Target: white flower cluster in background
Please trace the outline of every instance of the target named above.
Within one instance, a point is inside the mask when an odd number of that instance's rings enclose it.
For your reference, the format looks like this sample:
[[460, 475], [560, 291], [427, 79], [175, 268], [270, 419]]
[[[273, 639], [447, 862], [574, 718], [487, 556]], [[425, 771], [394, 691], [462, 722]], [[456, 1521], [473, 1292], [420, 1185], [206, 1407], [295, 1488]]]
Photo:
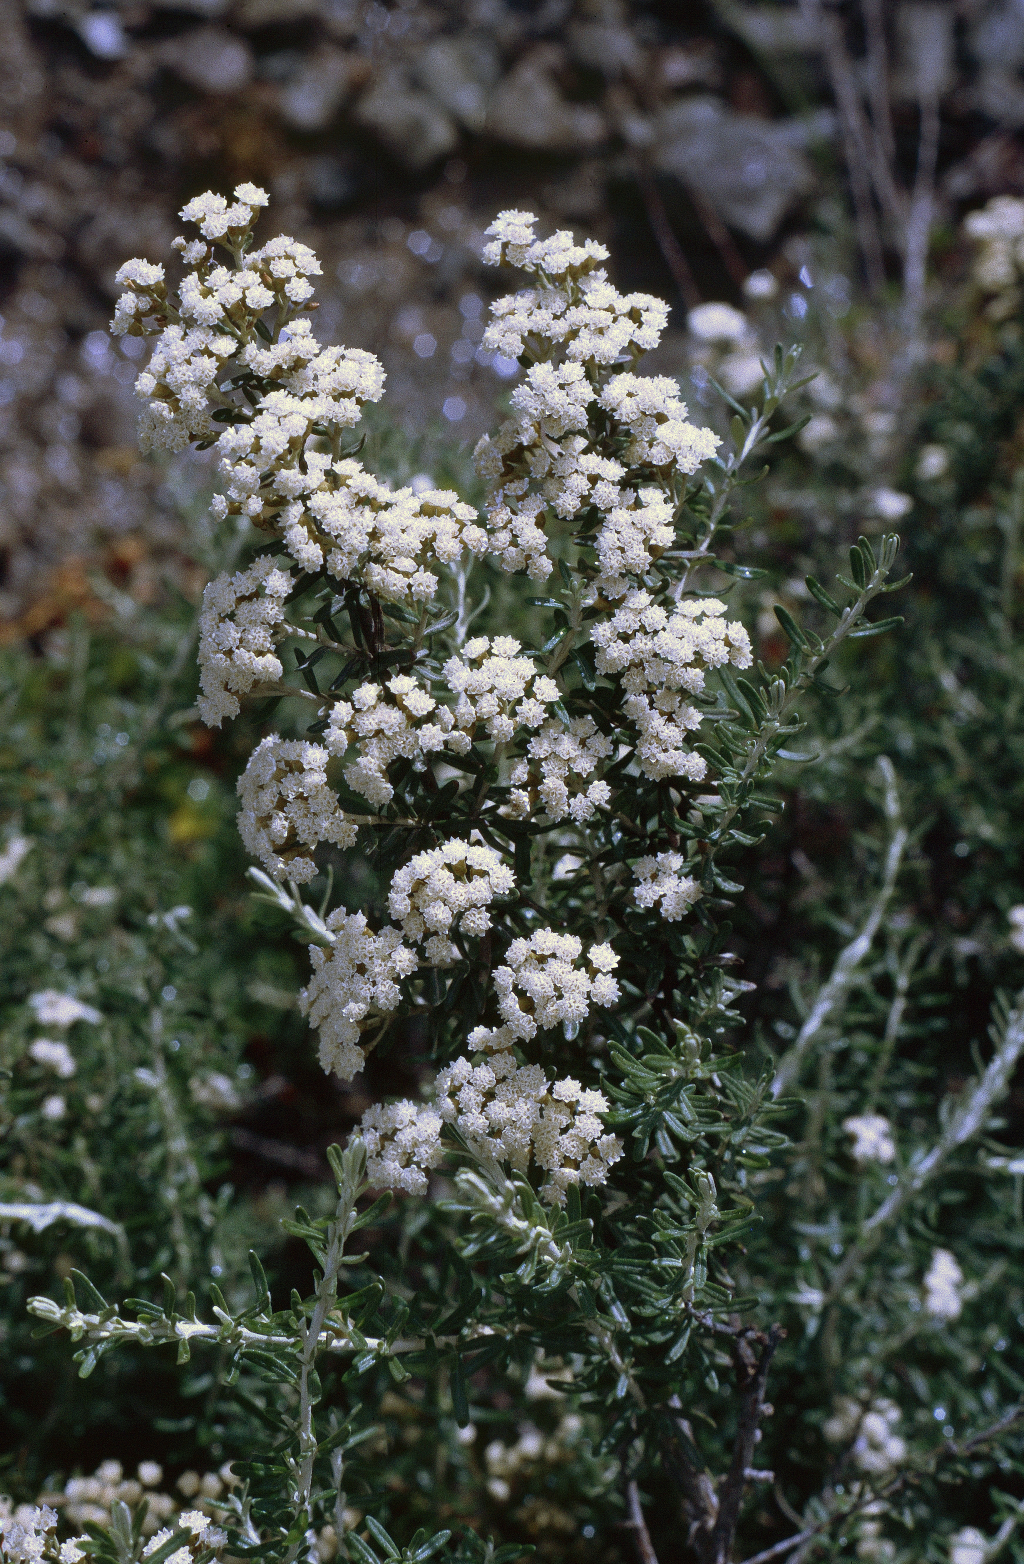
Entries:
[[[689, 360], [692, 365], [710, 374], [731, 394], [740, 398], [748, 397], [760, 387], [764, 376], [763, 353], [758, 331], [745, 314], [727, 303], [709, 302], [691, 309], [687, 316], [687, 327], [690, 338]], [[758, 272], [748, 277], [744, 289], [750, 299], [768, 299], [778, 288], [772, 273]]]
[[598, 767], [613, 754], [614, 745], [589, 716], [571, 718], [568, 725], [554, 719], [548, 720], [528, 742], [526, 759], [516, 760], [510, 771], [511, 793], [501, 812], [511, 818], [530, 818], [538, 806], [553, 820], [559, 821], [569, 816], [578, 823], [588, 821], [598, 808], [606, 808], [612, 800], [610, 786], [601, 779], [590, 781]]
[[95, 1025], [102, 1021], [102, 1015], [96, 1008], [81, 1001], [74, 996], [56, 990], [48, 989], [30, 995], [28, 1001], [38, 1024], [64, 1029], [80, 1021]]
[[619, 986], [611, 974], [619, 960], [608, 944], [593, 944], [583, 959], [582, 941], [576, 935], [562, 934], [550, 929], [537, 930], [527, 938], [514, 939], [506, 951], [504, 964], [494, 969], [493, 976], [502, 1022], [514, 1038], [529, 1040], [539, 1031], [560, 1025], [572, 1034], [588, 1016], [591, 1004], [606, 1008], [616, 1003], [620, 996]]
[[702, 692], [706, 670], [729, 664], [742, 669], [753, 663], [749, 637], [741, 622], [725, 620], [725, 605], [715, 598], [683, 600], [670, 610], [656, 603], [647, 590], [634, 590], [609, 619], [596, 622], [590, 634], [597, 650], [596, 663], [599, 672], [619, 675], [625, 694], [623, 710], [637, 733], [636, 756], [645, 774], [654, 781], [677, 776], [699, 781], [706, 773], [706, 762], [688, 746], [688, 735], [700, 728], [701, 714], [683, 696]]
[[949, 1564], [985, 1564], [991, 1553], [988, 1541], [984, 1535], [974, 1527], [963, 1527], [950, 1538]]
[[318, 873], [312, 851], [321, 843], [329, 842], [343, 849], [354, 845], [358, 829], [339, 809], [336, 796], [326, 779], [327, 749], [307, 741], [286, 741], [272, 733], [261, 742], [251, 756], [236, 788], [243, 805], [236, 819], [244, 846], [274, 877], [305, 883]]
[[890, 1122], [882, 1115], [870, 1113], [851, 1116], [843, 1120], [843, 1128], [853, 1139], [851, 1153], [855, 1161], [862, 1163], [875, 1162], [885, 1165], [895, 1160], [896, 1152]]
[[979, 245], [972, 272], [975, 280], [984, 291], [996, 296], [990, 310], [999, 319], [1014, 311], [1019, 301], [1019, 286], [1024, 269], [1024, 200], [1014, 196], [1002, 195], [991, 198], [984, 208], [969, 213], [964, 222], [964, 232]]
[[45, 1068], [52, 1071], [62, 1079], [69, 1079], [74, 1076], [77, 1070], [77, 1063], [74, 1056], [65, 1041], [40, 1037], [30, 1043], [28, 1051], [30, 1057]]
[[323, 740], [330, 755], [349, 758], [343, 774], [349, 787], [379, 809], [388, 803], [395, 793], [386, 772], [397, 759], [432, 755], [447, 747], [457, 754], [465, 754], [472, 744], [468, 736], [456, 728], [452, 711], [437, 702], [423, 683], [409, 675], [396, 675], [383, 685], [366, 682], [332, 707]]
[[489, 907], [494, 898], [509, 895], [516, 888], [513, 872], [490, 846], [453, 839], [434, 849], [419, 853], [393, 875], [389, 897], [389, 913], [401, 926], [403, 937], [414, 944], [423, 944], [427, 961], [440, 966], [450, 965], [453, 959], [450, 931], [457, 928], [470, 937], [480, 937], [492, 927]]
[[365, 1055], [359, 1045], [362, 1032], [384, 1021], [397, 1007], [401, 998], [400, 981], [415, 971], [419, 963], [415, 953], [403, 943], [400, 931], [390, 925], [374, 934], [362, 912], [350, 914], [341, 908], [329, 914], [325, 924], [334, 942], [328, 947], [311, 946], [312, 977], [299, 996], [300, 1008], [320, 1034], [319, 1056], [323, 1068], [348, 1081], [364, 1067]]
[[511, 1496], [511, 1486], [513, 1482], [546, 1476], [553, 1467], [573, 1459], [584, 1430], [583, 1418], [577, 1413], [567, 1413], [561, 1419], [552, 1433], [546, 1435], [530, 1422], [520, 1425], [515, 1444], [506, 1444], [500, 1440], [490, 1441], [484, 1451], [484, 1463], [488, 1474], [487, 1489], [491, 1496], [499, 1502], [506, 1502]]
[[275, 652], [276, 635], [285, 618], [285, 601], [295, 585], [293, 575], [279, 567], [273, 556], [263, 555], [245, 570], [219, 575], [205, 587], [199, 621], [200, 696], [197, 701], [198, 714], [208, 726], [220, 726], [224, 719], [236, 716], [240, 710], [239, 696], [263, 684], [274, 684], [282, 678], [283, 667]]
[[[495, 302], [484, 338], [484, 348], [530, 361], [524, 379], [512, 394], [512, 415], [492, 438], [485, 436], [474, 453], [478, 472], [487, 484], [491, 550], [504, 570], [526, 570], [533, 580], [545, 580], [552, 567], [543, 526], [547, 512], [566, 521], [593, 505], [602, 517], [594, 540], [601, 590], [609, 597], [622, 597], [629, 589], [628, 575], [641, 576], [674, 538], [674, 473], [689, 475], [714, 455], [720, 440], [710, 431], [690, 423], [675, 380], [612, 370], [657, 346], [668, 315], [664, 302], [642, 293], [619, 294], [600, 265], [608, 251], [591, 240], [579, 246], [565, 230], [544, 241], [534, 238], [535, 216], [507, 210], [491, 225], [484, 260], [512, 265], [533, 273], [540, 284]], [[616, 457], [594, 449], [609, 424], [623, 437]], [[630, 477], [635, 469], [663, 477], [665, 492], [640, 486]]]
[[0, 885], [5, 884], [13, 878], [33, 844], [30, 838], [16, 834], [8, 838], [0, 853]]
[[961, 1290], [964, 1281], [963, 1271], [950, 1251], [940, 1248], [933, 1252], [932, 1259], [924, 1278], [924, 1309], [931, 1317], [944, 1321], [959, 1319], [963, 1306]]
[[850, 1397], [838, 1397], [834, 1413], [822, 1426], [822, 1433], [829, 1443], [843, 1444], [852, 1439], [852, 1453], [855, 1464], [866, 1474], [881, 1475], [896, 1467], [906, 1458], [907, 1442], [895, 1431], [901, 1420], [901, 1409], [888, 1398], [880, 1397], [865, 1406]]
[[636, 862], [633, 872], [637, 883], [634, 898], [640, 908], [651, 909], [660, 903], [658, 910], [662, 918], [670, 922], [680, 920], [702, 894], [698, 881], [682, 872], [686, 862], [680, 853], [664, 852], [656, 855], [642, 857]]

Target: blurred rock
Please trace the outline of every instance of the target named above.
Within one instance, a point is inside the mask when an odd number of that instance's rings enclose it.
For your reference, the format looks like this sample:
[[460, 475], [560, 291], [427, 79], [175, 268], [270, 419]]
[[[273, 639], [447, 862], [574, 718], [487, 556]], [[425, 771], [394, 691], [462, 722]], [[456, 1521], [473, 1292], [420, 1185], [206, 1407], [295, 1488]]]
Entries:
[[305, 168], [305, 186], [308, 199], [315, 210], [326, 213], [337, 212], [351, 204], [361, 191], [364, 181], [354, 159], [325, 154], [310, 158]]
[[351, 53], [326, 45], [304, 59], [298, 74], [281, 90], [280, 111], [285, 121], [296, 129], [307, 132], [322, 129], [330, 123], [362, 74], [363, 62]]
[[484, 34], [477, 32], [437, 39], [417, 54], [415, 65], [416, 78], [436, 99], [470, 131], [478, 133], [484, 130], [487, 117], [487, 96], [500, 74], [500, 61], [494, 42]]
[[192, 30], [178, 38], [167, 42], [159, 51], [158, 57], [186, 83], [201, 92], [216, 94], [237, 92], [248, 84], [253, 74], [253, 58], [247, 43], [224, 29], [211, 26]]
[[592, 106], [571, 103], [563, 95], [555, 74], [562, 61], [561, 51], [550, 45], [541, 45], [528, 54], [495, 89], [488, 108], [487, 129], [497, 139], [520, 147], [553, 151], [580, 150], [595, 147], [607, 138], [607, 127], [602, 113]]
[[770, 54], [813, 53], [818, 50], [818, 30], [812, 9], [796, 3], [788, 4], [757, 5], [732, 3], [721, 8], [726, 12], [728, 23], [754, 51]]
[[807, 138], [807, 128], [797, 121], [768, 121], [734, 112], [718, 99], [704, 96], [683, 99], [663, 110], [657, 120], [658, 139], [654, 154], [656, 165], [702, 195], [728, 225], [762, 242], [770, 239], [793, 202], [813, 189], [813, 172], [801, 149]]
[[459, 142], [458, 132], [452, 119], [431, 95], [413, 86], [405, 72], [397, 67], [388, 71], [359, 99], [354, 111], [356, 121], [373, 132], [397, 159], [414, 169], [424, 168], [453, 151]]
[[643, 64], [643, 51], [624, 17], [620, 16], [616, 21], [581, 20], [570, 23], [566, 35], [569, 52], [581, 64], [601, 72], [610, 77], [639, 71]]
[[86, 13], [78, 21], [77, 30], [85, 45], [93, 55], [102, 60], [117, 60], [125, 57], [129, 52], [130, 44], [117, 11], [97, 9]]

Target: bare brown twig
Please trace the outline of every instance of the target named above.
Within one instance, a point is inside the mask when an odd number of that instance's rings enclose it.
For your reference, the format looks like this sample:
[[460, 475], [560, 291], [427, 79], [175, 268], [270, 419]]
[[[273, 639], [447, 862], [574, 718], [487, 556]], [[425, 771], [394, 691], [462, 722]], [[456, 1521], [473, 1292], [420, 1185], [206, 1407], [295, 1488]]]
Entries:
[[761, 1422], [767, 1408], [764, 1398], [767, 1376], [776, 1350], [785, 1333], [777, 1324], [765, 1334], [752, 1329], [738, 1329], [733, 1336], [732, 1349], [740, 1401], [739, 1417], [730, 1466], [717, 1492], [712, 1479], [699, 1461], [691, 1428], [676, 1397], [669, 1404], [673, 1428], [661, 1451], [665, 1470], [682, 1494], [685, 1512], [690, 1523], [689, 1540], [700, 1564], [728, 1564], [747, 1483], [762, 1476], [752, 1472], [752, 1461]]
[[627, 1502], [629, 1517], [627, 1524], [633, 1531], [640, 1564], [659, 1564], [647, 1527], [641, 1504], [638, 1485], [635, 1480], [630, 1480], [627, 1485]]

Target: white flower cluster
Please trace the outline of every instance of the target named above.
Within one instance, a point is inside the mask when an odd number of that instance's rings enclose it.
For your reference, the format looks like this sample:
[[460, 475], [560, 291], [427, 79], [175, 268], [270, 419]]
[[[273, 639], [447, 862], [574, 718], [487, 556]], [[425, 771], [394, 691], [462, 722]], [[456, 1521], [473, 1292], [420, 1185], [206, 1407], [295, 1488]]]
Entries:
[[608, 251], [592, 239], [578, 246], [569, 231], [559, 231], [544, 241], [532, 234], [538, 218], [528, 212], [504, 211], [486, 231], [492, 242], [484, 247], [483, 258], [487, 264], [505, 264], [537, 275], [541, 286], [496, 301], [483, 341], [486, 348], [517, 359], [525, 353], [557, 343], [571, 362], [611, 365], [627, 354], [634, 356], [657, 346], [667, 321], [668, 308], [663, 300], [644, 293], [621, 294], [609, 283], [601, 262], [608, 259]]
[[508, 818], [529, 818], [538, 803], [552, 820], [559, 821], [568, 816], [578, 823], [588, 821], [598, 808], [607, 808], [612, 797], [609, 785], [601, 780], [589, 781], [600, 764], [613, 754], [614, 745], [589, 716], [572, 718], [568, 725], [551, 718], [529, 741], [527, 747], [528, 759], [519, 760], [511, 767], [509, 801], [501, 810]]
[[924, 1308], [928, 1314], [942, 1321], [956, 1320], [962, 1312], [963, 1302], [960, 1290], [964, 1281], [963, 1272], [952, 1253], [944, 1249], [936, 1249], [924, 1278]]
[[381, 808], [393, 797], [394, 790], [387, 774], [392, 763], [398, 759], [432, 755], [446, 747], [461, 755], [469, 751], [471, 740], [457, 728], [452, 713], [432, 697], [425, 685], [410, 675], [396, 675], [383, 685], [368, 682], [355, 689], [348, 698], [333, 705], [323, 740], [330, 755], [342, 757], [352, 756], [343, 772], [349, 788], [367, 798], [374, 807]]
[[896, 1152], [890, 1121], [877, 1113], [847, 1117], [843, 1122], [843, 1128], [854, 1140], [851, 1150], [854, 1160], [860, 1163], [876, 1162], [885, 1165], [895, 1160]]
[[[608, 1111], [608, 1103], [601, 1091], [585, 1089], [572, 1077], [550, 1083], [541, 1065], [519, 1066], [510, 1049], [501, 1049], [476, 1066], [463, 1056], [440, 1072], [436, 1082], [441, 1119], [455, 1127], [484, 1161], [507, 1163], [519, 1171], [527, 1171], [531, 1157], [548, 1176], [542, 1188], [542, 1197], [551, 1204], [563, 1205], [567, 1188], [575, 1182], [594, 1187], [605, 1184], [609, 1169], [624, 1154], [621, 1140], [604, 1130], [600, 1115]], [[472, 1033], [468, 1045], [480, 1049], [480, 1039]]]
[[[309, 399], [288, 398], [270, 392], [252, 423], [224, 432], [217, 445], [226, 455], [221, 467], [228, 479], [228, 498], [221, 502], [222, 512], [241, 509], [262, 524], [278, 528], [294, 561], [311, 573], [325, 568], [339, 581], [358, 577], [383, 600], [417, 604], [434, 597], [439, 580], [429, 566], [438, 560], [454, 564], [466, 548], [479, 556], [487, 550], [487, 534], [477, 523], [477, 513], [449, 490], [393, 490], [352, 458], [331, 459], [330, 455], [304, 448], [314, 423], [324, 426], [324, 414], [306, 411]], [[271, 479], [264, 483], [260, 470], [272, 465]]]
[[51, 1070], [62, 1079], [69, 1079], [74, 1076], [77, 1070], [77, 1063], [74, 1056], [65, 1041], [40, 1037], [30, 1043], [28, 1051], [30, 1057], [45, 1068]]
[[993, 1555], [987, 1538], [974, 1527], [964, 1527], [950, 1537], [949, 1564], [986, 1564], [986, 1560]]
[[487, 1488], [492, 1497], [500, 1502], [506, 1502], [511, 1496], [511, 1482], [536, 1477], [543, 1479], [554, 1467], [573, 1459], [584, 1430], [583, 1420], [578, 1413], [569, 1413], [562, 1417], [552, 1434], [545, 1435], [532, 1423], [520, 1424], [516, 1444], [508, 1445], [500, 1440], [492, 1440], [484, 1449], [484, 1461], [488, 1475]]
[[901, 1419], [901, 1409], [888, 1398], [878, 1397], [866, 1408], [849, 1396], [838, 1397], [834, 1414], [822, 1426], [822, 1434], [830, 1443], [841, 1444], [853, 1438], [852, 1453], [856, 1465], [865, 1473], [882, 1475], [901, 1463], [906, 1458], [907, 1446], [905, 1441], [895, 1430]]
[[437, 1167], [444, 1152], [440, 1140], [442, 1121], [436, 1109], [405, 1100], [389, 1105], [376, 1104], [364, 1113], [358, 1130], [367, 1150], [367, 1176], [374, 1187], [398, 1189], [421, 1196], [427, 1189], [426, 1170]]
[[581, 965], [583, 947], [579, 937], [541, 928], [526, 938], [514, 939], [506, 952], [504, 964], [494, 969], [493, 976], [501, 1019], [513, 1038], [529, 1040], [539, 1031], [561, 1025], [572, 1036], [589, 1014], [591, 1003], [604, 1008], [616, 1004], [620, 996], [619, 984], [610, 975], [620, 960], [608, 944], [592, 944]]
[[667, 377], [622, 373], [612, 377], [602, 391], [599, 404], [630, 437], [622, 458], [631, 467], [663, 468], [670, 465], [691, 476], [702, 462], [713, 457], [721, 441], [711, 430], [694, 425], [687, 420], [687, 406], [680, 401], [677, 382]]
[[[595, 537], [600, 590], [612, 598], [626, 595], [629, 575], [641, 575], [674, 538], [673, 506], [658, 489], [630, 487], [630, 468], [691, 474], [716, 452], [718, 436], [689, 422], [675, 380], [608, 372], [625, 357], [632, 360], [657, 345], [667, 317], [665, 302], [644, 294], [619, 295], [599, 265], [608, 252], [590, 240], [579, 246], [565, 230], [544, 241], [535, 239], [532, 213], [502, 212], [488, 231], [494, 240], [484, 250], [485, 260], [517, 266], [537, 275], [542, 285], [496, 301], [483, 343], [490, 350], [534, 360], [511, 397], [513, 413], [492, 439], [485, 436], [476, 449], [476, 464], [489, 489], [490, 548], [506, 571], [526, 570], [532, 579], [544, 580], [552, 568], [543, 527], [545, 511], [567, 520], [593, 505], [604, 517]], [[622, 448], [620, 460], [595, 450], [609, 423]]]
[[103, 1019], [98, 1010], [73, 996], [56, 990], [48, 989], [29, 995], [28, 1003], [32, 1009], [36, 1020], [40, 1025], [66, 1028], [80, 1021], [95, 1025]]
[[1017, 300], [1017, 288], [1024, 270], [1024, 199], [1004, 195], [992, 198], [984, 208], [970, 213], [965, 219], [964, 230], [980, 246], [972, 271], [979, 286], [987, 292], [1006, 298], [1006, 308], [997, 313], [1009, 313]]
[[134, 1508], [145, 1495], [148, 1509], [142, 1527], [144, 1535], [151, 1535], [179, 1509], [179, 1504], [171, 1494], [153, 1491], [163, 1479], [163, 1472], [158, 1463], [145, 1461], [139, 1464], [136, 1478], [126, 1477], [121, 1463], [115, 1459], [101, 1462], [92, 1475], [69, 1478], [61, 1491], [45, 1495], [47, 1501], [60, 1511], [71, 1525], [82, 1528], [90, 1524], [105, 1527], [110, 1524], [112, 1506], [119, 1500]]
[[687, 735], [700, 727], [701, 713], [680, 693], [699, 694], [704, 688], [706, 670], [729, 664], [742, 669], [751, 666], [752, 657], [748, 633], [739, 621], [725, 621], [725, 604], [714, 598], [684, 600], [670, 610], [655, 603], [648, 591], [634, 590], [608, 620], [596, 622], [591, 633], [597, 651], [596, 662], [599, 673], [619, 674], [625, 693], [622, 709], [637, 732], [636, 756], [645, 774], [653, 780], [678, 776], [699, 781], [706, 773], [706, 762], [687, 746]]
[[703, 894], [697, 880], [681, 872], [687, 863], [680, 853], [664, 852], [656, 855], [642, 857], [635, 863], [633, 874], [638, 883], [634, 895], [637, 905], [645, 909], [650, 909], [660, 902], [659, 911], [662, 918], [671, 922], [680, 920]]
[[358, 830], [339, 808], [336, 796], [325, 777], [329, 754], [321, 745], [305, 741], [285, 741], [273, 733], [258, 745], [238, 781], [237, 790], [243, 806], [236, 819], [244, 846], [274, 877], [302, 883], [312, 880], [318, 871], [312, 853], [320, 843], [329, 842], [346, 849], [354, 844]]
[[167, 1555], [166, 1564], [191, 1564], [198, 1555], [223, 1548], [227, 1541], [227, 1533], [207, 1516], [201, 1509], [183, 1511], [176, 1519], [174, 1529], [162, 1528], [155, 1533], [143, 1550], [141, 1557], [145, 1559], [160, 1550], [176, 1531], [184, 1531], [190, 1534], [186, 1543]]
[[329, 915], [325, 924], [334, 941], [330, 947], [311, 946], [312, 977], [299, 996], [300, 1008], [320, 1034], [319, 1059], [325, 1071], [333, 1071], [343, 1080], [349, 1080], [364, 1067], [365, 1055], [359, 1045], [361, 1034], [395, 1010], [401, 997], [400, 981], [415, 971], [419, 963], [415, 954], [403, 943], [400, 931], [389, 925], [377, 934], [368, 927], [365, 914], [337, 910]]
[[0, 886], [13, 878], [24, 859], [32, 848], [33, 843], [31, 838], [15, 834], [8, 839], [0, 853]]
[[284, 624], [285, 601], [295, 585], [293, 577], [266, 554], [245, 569], [232, 574], [224, 572], [206, 586], [199, 621], [199, 659], [201, 693], [197, 701], [198, 714], [208, 726], [220, 726], [224, 719], [236, 716], [240, 710], [239, 695], [247, 693], [257, 686], [276, 683], [283, 676], [283, 667], [274, 650], [278, 628]]
[[400, 924], [403, 936], [413, 944], [423, 944], [427, 961], [440, 967], [452, 964], [453, 952], [449, 931], [458, 928], [466, 935], [479, 938], [492, 926], [488, 908], [494, 898], [510, 894], [516, 885], [513, 872], [491, 847], [456, 839], [417, 854], [393, 875], [389, 897], [389, 914]]
[[58, 1561], [62, 1564], [77, 1564], [86, 1557], [82, 1544], [90, 1540], [85, 1537], [78, 1537], [58, 1546], [55, 1534], [58, 1518], [56, 1512], [48, 1506], [19, 1505], [15, 1509], [7, 1498], [0, 1498], [0, 1559], [5, 1564], [42, 1564], [43, 1560]]
[[499, 743], [508, 743], [519, 728], [537, 728], [545, 721], [548, 705], [561, 697], [555, 681], [538, 673], [531, 657], [519, 655], [522, 643], [510, 637], [476, 637], [466, 642], [459, 653], [445, 661], [443, 672], [447, 686], [457, 698], [453, 713], [457, 726], [472, 738], [478, 724], [483, 725], [487, 737]]

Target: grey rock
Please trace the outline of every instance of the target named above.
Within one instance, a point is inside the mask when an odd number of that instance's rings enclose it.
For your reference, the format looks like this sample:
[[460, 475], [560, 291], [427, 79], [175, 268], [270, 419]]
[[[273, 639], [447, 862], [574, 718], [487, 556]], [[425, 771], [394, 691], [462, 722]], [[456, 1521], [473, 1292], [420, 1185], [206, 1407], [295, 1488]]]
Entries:
[[123, 58], [129, 53], [130, 45], [119, 16], [115, 10], [98, 9], [84, 13], [77, 22], [77, 30], [85, 45], [96, 58], [111, 61]]
[[381, 76], [356, 103], [353, 116], [357, 122], [373, 132], [394, 156], [411, 168], [423, 168], [453, 151], [459, 142], [458, 131], [452, 119], [431, 95], [414, 86], [403, 70], [396, 68]]
[[210, 26], [192, 30], [180, 38], [169, 41], [159, 52], [159, 57], [185, 82], [199, 91], [214, 94], [236, 92], [247, 84], [252, 77], [254, 65], [252, 54], [246, 42], [221, 27]]
[[756, 52], [770, 54], [803, 54], [816, 52], [819, 46], [817, 25], [812, 11], [796, 3], [785, 5], [759, 5], [732, 3], [728, 0], [721, 0], [719, 8], [724, 18], [740, 37]]
[[589, 105], [571, 103], [563, 96], [555, 75], [562, 56], [556, 47], [541, 45], [528, 54], [495, 89], [488, 108], [487, 129], [497, 139], [518, 146], [537, 150], [571, 151], [594, 147], [605, 140], [608, 132], [604, 117], [598, 109]]
[[419, 83], [469, 130], [479, 134], [486, 126], [488, 91], [498, 79], [500, 64], [494, 42], [482, 33], [466, 33], [460, 36], [437, 38], [418, 54], [415, 64], [415, 75]]
[[674, 175], [708, 201], [726, 223], [760, 242], [770, 239], [790, 206], [814, 187], [813, 173], [802, 148], [808, 138], [808, 128], [798, 121], [769, 121], [735, 112], [716, 97], [687, 97], [666, 108], [658, 117], [654, 161], [661, 170]]
[[352, 56], [340, 49], [325, 46], [304, 60], [297, 75], [282, 89], [279, 104], [281, 114], [287, 123], [300, 131], [312, 131], [324, 128], [332, 120], [351, 90], [355, 63]]

